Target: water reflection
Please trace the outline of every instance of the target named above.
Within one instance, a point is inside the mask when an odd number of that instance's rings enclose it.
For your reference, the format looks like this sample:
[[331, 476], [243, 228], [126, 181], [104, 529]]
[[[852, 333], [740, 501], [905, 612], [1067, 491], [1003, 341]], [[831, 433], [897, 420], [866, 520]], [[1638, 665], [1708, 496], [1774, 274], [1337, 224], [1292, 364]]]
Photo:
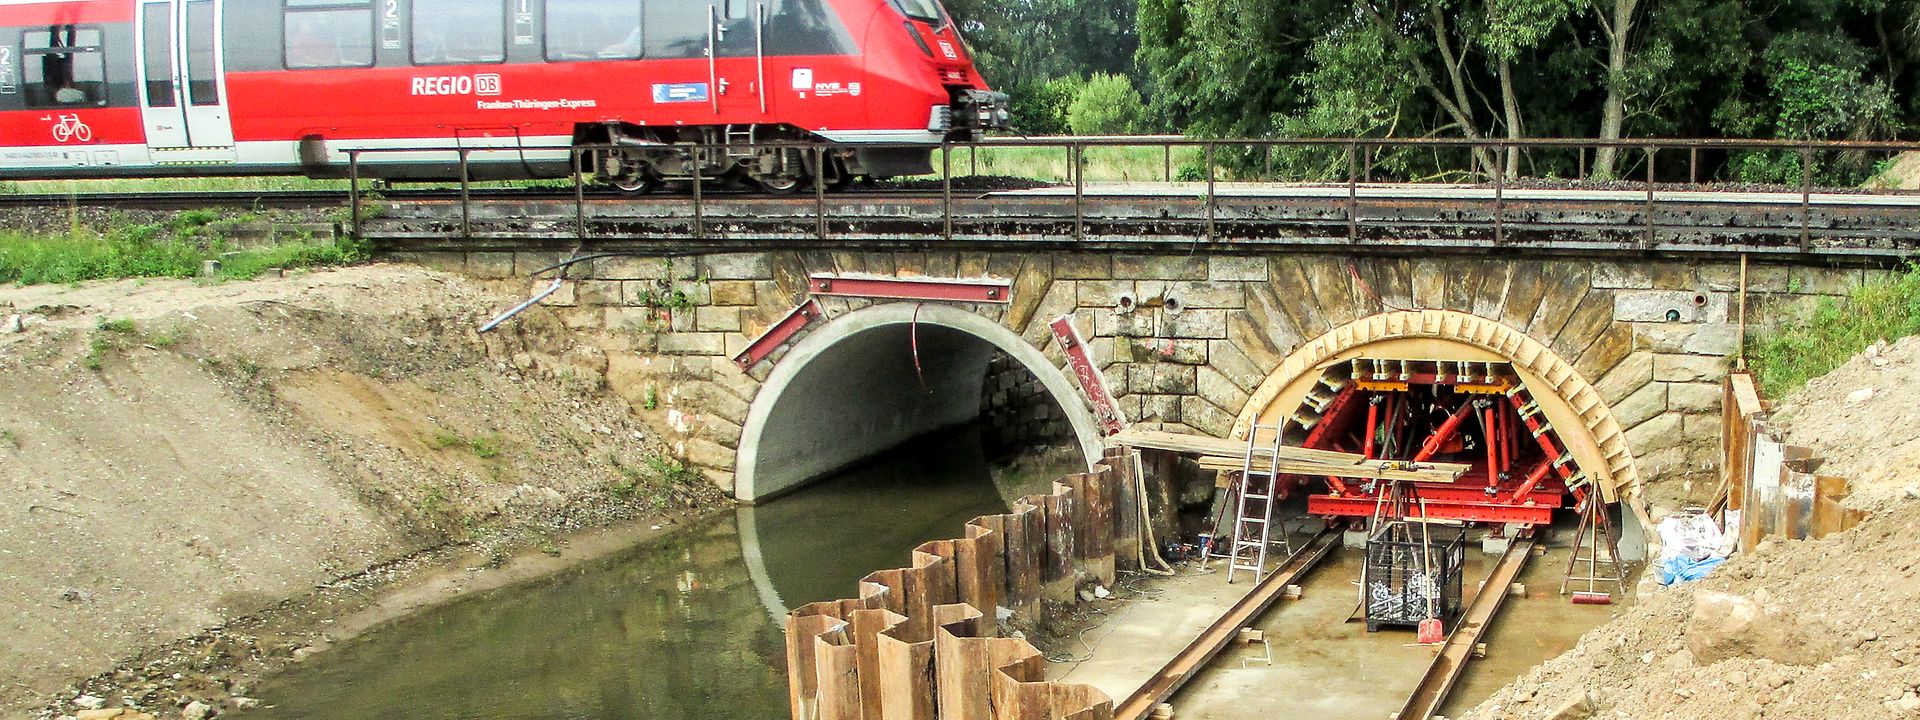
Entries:
[[956, 535], [965, 519], [1006, 509], [988, 476], [976, 435], [958, 434], [939, 441], [918, 443], [789, 497], [733, 515], [720, 515], [626, 551], [535, 583], [487, 593], [417, 615], [357, 639], [263, 684], [257, 693], [274, 706], [243, 714], [248, 718], [393, 718], [499, 720], [526, 718], [776, 718], [786, 714], [783, 643], [775, 612], [779, 607], [850, 595], [858, 578], [875, 569], [903, 565], [914, 544]]

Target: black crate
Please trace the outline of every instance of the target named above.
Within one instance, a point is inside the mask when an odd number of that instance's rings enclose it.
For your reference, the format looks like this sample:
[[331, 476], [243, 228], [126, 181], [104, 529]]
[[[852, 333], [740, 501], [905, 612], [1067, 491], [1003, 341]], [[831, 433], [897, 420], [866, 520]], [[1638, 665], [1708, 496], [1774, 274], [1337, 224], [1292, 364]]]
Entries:
[[[1425, 619], [1437, 617], [1449, 626], [1460, 610], [1465, 546], [1464, 533], [1453, 529], [1423, 531], [1419, 524], [1397, 521], [1383, 524], [1368, 540], [1363, 606], [1368, 629], [1371, 633], [1386, 625], [1416, 626]], [[1432, 545], [1430, 553], [1426, 545], [1430, 538]]]

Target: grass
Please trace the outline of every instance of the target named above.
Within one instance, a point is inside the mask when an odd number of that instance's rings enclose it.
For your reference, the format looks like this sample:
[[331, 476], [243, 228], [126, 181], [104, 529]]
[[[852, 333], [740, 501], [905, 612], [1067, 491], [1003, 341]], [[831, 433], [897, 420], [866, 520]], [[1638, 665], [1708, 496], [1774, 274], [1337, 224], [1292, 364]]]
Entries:
[[223, 235], [234, 221], [209, 210], [179, 212], [166, 223], [121, 225], [101, 234], [78, 229], [66, 235], [42, 236], [0, 231], [0, 282], [19, 285], [66, 284], [92, 280], [132, 278], [191, 278], [200, 275], [207, 260], [219, 260], [218, 278], [228, 280], [254, 279], [271, 269], [334, 266], [363, 262], [370, 254], [363, 244], [349, 240], [335, 243], [302, 239], [266, 247], [237, 249]]
[[0, 428], [0, 442], [18, 449], [22, 446], [22, 442], [19, 436], [11, 428]]
[[1879, 340], [1894, 340], [1920, 332], [1920, 265], [1910, 265], [1902, 270], [1855, 288], [1844, 301], [1824, 300], [1808, 315], [1781, 323], [1770, 331], [1754, 336], [1747, 345], [1749, 360], [1766, 395], [1778, 398], [1835, 369]]
[[[1068, 173], [1071, 164], [1066, 148], [1038, 147], [980, 148], [976, 151], [956, 150], [952, 157], [952, 170], [955, 176], [977, 175], [1019, 177], [1064, 184], [1070, 180]], [[1135, 182], [1165, 181], [1169, 159], [1164, 149], [1151, 147], [1097, 147], [1084, 150], [1085, 179], [1090, 182], [1130, 181]], [[1171, 157], [1171, 171], [1176, 181], [1187, 170], [1203, 165], [1204, 151], [1198, 147], [1173, 147]], [[941, 166], [941, 158], [936, 151], [934, 162], [937, 173]]]
[[444, 450], [457, 447], [466, 449], [479, 459], [488, 460], [497, 458], [503, 454], [503, 440], [498, 434], [489, 434], [466, 438], [455, 432], [443, 428], [435, 430], [423, 440], [425, 444], [435, 450]]

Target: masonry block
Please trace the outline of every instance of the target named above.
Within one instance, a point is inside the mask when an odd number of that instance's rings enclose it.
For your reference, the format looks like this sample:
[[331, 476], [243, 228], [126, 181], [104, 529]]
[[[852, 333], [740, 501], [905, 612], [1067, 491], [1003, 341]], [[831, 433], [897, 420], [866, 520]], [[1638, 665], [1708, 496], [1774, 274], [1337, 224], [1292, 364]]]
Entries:
[[633, 256], [616, 256], [595, 260], [595, 278], [617, 280], [644, 280], [667, 279], [672, 267], [672, 262], [666, 258]]
[[1153, 338], [1132, 340], [1123, 344], [1129, 346], [1128, 357], [1144, 362], [1150, 361], [1186, 365], [1205, 365], [1209, 362], [1208, 342], [1204, 340], [1183, 340]]
[[1231, 340], [1214, 340], [1209, 342], [1208, 357], [1209, 364], [1244, 392], [1251, 393], [1265, 381], [1266, 373], [1259, 367]]
[[1226, 311], [1217, 309], [1190, 309], [1177, 313], [1161, 312], [1161, 319], [1166, 335], [1175, 338], [1204, 339], [1222, 339], [1227, 336], [1226, 319]]
[[1137, 394], [1172, 394], [1176, 395], [1191, 394], [1197, 391], [1196, 369], [1191, 366], [1174, 365], [1163, 363], [1137, 363], [1130, 366], [1127, 373], [1128, 379], [1127, 387], [1130, 392]]
[[709, 285], [709, 293], [712, 304], [722, 306], [751, 306], [756, 304], [755, 282], [750, 281], [712, 281]]
[[616, 306], [622, 304], [622, 283], [618, 281], [594, 280], [584, 280], [577, 282], [576, 299], [579, 304], [594, 306]]
[[1216, 308], [1237, 309], [1245, 306], [1244, 284], [1236, 282], [1181, 282], [1172, 284], [1167, 290], [1167, 297], [1178, 302], [1187, 309]]
[[703, 332], [741, 332], [741, 312], [738, 308], [728, 307], [701, 306], [695, 308], [696, 322], [696, 329]]
[[558, 252], [516, 252], [514, 256], [514, 265], [513, 274], [522, 277], [529, 277], [534, 273], [566, 259], [568, 253]]
[[1265, 282], [1269, 277], [1267, 258], [1261, 257], [1213, 256], [1208, 259], [1208, 279], [1215, 281], [1254, 281]]
[[1669, 323], [1633, 323], [1634, 349], [1654, 352], [1721, 356], [1734, 354], [1738, 349], [1738, 326], [1723, 323], [1701, 324]]
[[1208, 272], [1208, 259], [1201, 257], [1182, 255], [1161, 255], [1153, 256], [1119, 255], [1113, 257], [1112, 274], [1107, 277], [1146, 280], [1206, 280]]
[[1628, 355], [1593, 384], [1604, 400], [1610, 404], [1617, 403], [1639, 388], [1653, 380], [1653, 353], [1645, 352], [1635, 352]]
[[[1790, 266], [1762, 264], [1750, 262], [1747, 268], [1746, 288], [1750, 292], [1787, 292], [1790, 281]], [[1699, 266], [1698, 276], [1707, 289], [1726, 292], [1736, 292], [1740, 287], [1741, 268], [1738, 262], [1716, 262]]]
[[1147, 422], [1182, 423], [1181, 406], [1181, 397], [1174, 395], [1139, 395], [1140, 402], [1138, 414], [1132, 417], [1138, 420]]
[[491, 279], [505, 278], [514, 275], [513, 254], [506, 252], [475, 252], [467, 254], [464, 269], [465, 273], [476, 278]]
[[733, 449], [707, 439], [695, 438], [687, 441], [685, 445], [684, 459], [688, 464], [708, 469], [731, 471], [735, 469], [735, 454]]
[[1668, 387], [1668, 408], [1674, 411], [1686, 413], [1719, 413], [1724, 389], [1717, 383], [1670, 383]]
[[659, 352], [663, 354], [696, 355], [724, 355], [726, 348], [725, 333], [679, 332], [672, 332], [660, 336], [658, 342]]
[[1156, 313], [1144, 310], [1128, 313], [1096, 312], [1094, 334], [1098, 336], [1147, 337], [1156, 336]]
[[1222, 372], [1210, 367], [1200, 367], [1196, 375], [1198, 394], [1214, 406], [1230, 412], [1237, 412], [1244, 407], [1249, 398], [1248, 394], [1240, 388]]
[[1235, 415], [1215, 406], [1200, 396], [1185, 396], [1180, 400], [1180, 417], [1182, 422], [1195, 429], [1216, 437], [1224, 437], [1230, 434], [1236, 420]]
[[1622, 428], [1631, 429], [1667, 411], [1668, 407], [1668, 383], [1648, 382], [1623, 399], [1611, 406], [1613, 416]]
[[1112, 309], [1117, 306], [1123, 293], [1129, 294], [1134, 292], [1134, 282], [1130, 280], [1082, 280], [1075, 283], [1077, 296], [1076, 301], [1080, 308], [1089, 308]]
[[1648, 290], [1618, 292], [1614, 294], [1613, 319], [1620, 321], [1650, 323], [1697, 323], [1705, 320], [1709, 298], [1706, 294], [1692, 291]]
[[1666, 382], [1716, 382], [1724, 378], [1727, 372], [1728, 364], [1724, 357], [1695, 355], [1657, 354], [1654, 357], [1654, 380]]
[[1617, 289], [1651, 289], [1654, 285], [1652, 273], [1645, 263], [1594, 262], [1592, 266], [1591, 284], [1594, 288]]
[[716, 280], [757, 280], [770, 279], [772, 275], [772, 266], [769, 255], [765, 253], [734, 253], [710, 255], [700, 258], [700, 264], [703, 270], [702, 276]]
[[1858, 268], [1832, 268], [1793, 266], [1788, 284], [1788, 292], [1804, 294], [1839, 295], [1847, 295], [1864, 280], [1864, 272]]
[[1115, 278], [1112, 255], [1101, 252], [1089, 253], [1064, 253], [1053, 255], [1054, 277], [1062, 279], [1073, 279], [1102, 280]]
[[1682, 445], [1686, 439], [1682, 433], [1683, 417], [1680, 413], [1666, 412], [1625, 431], [1625, 438], [1633, 452], [1637, 455], [1656, 452]]

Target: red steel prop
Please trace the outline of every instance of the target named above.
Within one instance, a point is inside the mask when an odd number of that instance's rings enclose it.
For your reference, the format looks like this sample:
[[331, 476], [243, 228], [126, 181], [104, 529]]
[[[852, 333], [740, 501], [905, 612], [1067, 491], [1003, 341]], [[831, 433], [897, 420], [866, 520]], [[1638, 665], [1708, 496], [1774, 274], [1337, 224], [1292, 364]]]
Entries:
[[1100, 423], [1105, 434], [1112, 435], [1125, 428], [1125, 420], [1106, 386], [1104, 375], [1092, 362], [1083, 339], [1069, 315], [1063, 315], [1052, 321], [1050, 327], [1055, 337], [1066, 353], [1081, 388], [1091, 402], [1096, 420]]

